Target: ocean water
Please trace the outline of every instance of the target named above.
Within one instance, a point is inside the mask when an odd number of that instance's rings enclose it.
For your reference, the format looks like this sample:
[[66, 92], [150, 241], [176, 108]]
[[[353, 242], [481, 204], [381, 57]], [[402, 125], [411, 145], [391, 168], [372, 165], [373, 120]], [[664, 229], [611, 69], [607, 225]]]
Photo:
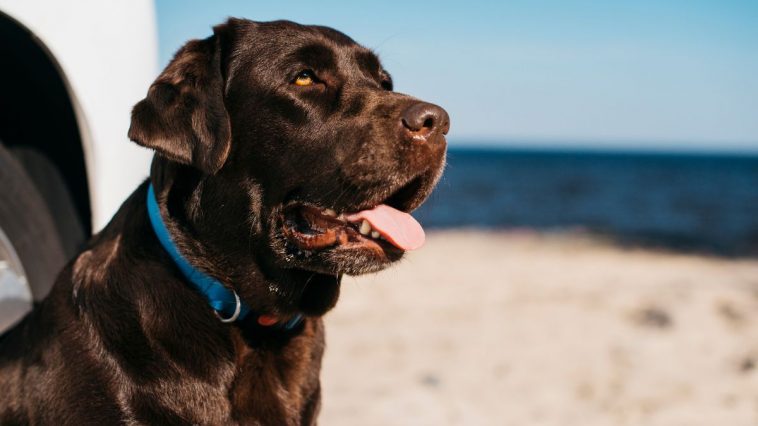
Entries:
[[549, 231], [577, 229], [609, 236], [621, 242], [682, 250], [701, 251], [725, 255], [758, 255], [758, 156], [645, 153], [471, 149], [451, 148], [446, 171], [437, 189], [426, 203], [414, 214], [426, 228], [468, 227], [494, 229], [528, 228]]

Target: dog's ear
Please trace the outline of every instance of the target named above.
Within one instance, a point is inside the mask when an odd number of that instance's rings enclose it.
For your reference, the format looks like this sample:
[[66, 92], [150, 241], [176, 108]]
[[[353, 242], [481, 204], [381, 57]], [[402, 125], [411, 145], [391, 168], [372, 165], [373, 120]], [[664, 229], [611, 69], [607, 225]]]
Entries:
[[222, 44], [227, 42], [226, 24], [214, 28], [214, 35], [203, 40], [191, 40], [180, 49], [169, 64], [151, 86], [145, 99], [136, 104], [132, 110], [131, 123], [128, 135], [130, 139], [143, 146], [153, 149], [158, 153], [180, 163], [191, 165], [209, 174], [215, 174], [223, 165], [229, 153], [231, 141], [231, 131], [229, 118], [224, 102], [225, 79], [222, 70], [222, 50], [227, 50]]

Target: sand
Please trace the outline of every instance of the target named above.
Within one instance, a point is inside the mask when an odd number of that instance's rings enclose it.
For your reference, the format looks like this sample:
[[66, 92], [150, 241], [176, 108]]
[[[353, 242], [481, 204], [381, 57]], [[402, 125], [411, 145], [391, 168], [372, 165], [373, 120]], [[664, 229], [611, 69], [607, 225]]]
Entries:
[[583, 237], [539, 234], [452, 231], [430, 234], [426, 246], [389, 270], [372, 276], [345, 279], [339, 304], [327, 317], [327, 351], [324, 359], [322, 425], [758, 425], [758, 260], [735, 260], [622, 248]]

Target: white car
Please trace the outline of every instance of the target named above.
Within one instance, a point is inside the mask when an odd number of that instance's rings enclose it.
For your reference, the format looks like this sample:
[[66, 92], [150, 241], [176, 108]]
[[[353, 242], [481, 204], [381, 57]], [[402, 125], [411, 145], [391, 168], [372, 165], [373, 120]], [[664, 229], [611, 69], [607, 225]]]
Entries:
[[148, 175], [151, 153], [128, 141], [127, 135], [131, 107], [144, 96], [157, 71], [157, 37], [154, 3], [149, 0], [112, 1], [0, 0], [0, 50], [2, 54], [0, 112], [0, 333], [25, 314], [33, 301], [39, 301], [46, 295], [59, 271], [83, 245], [89, 236], [104, 226], [125, 198]]

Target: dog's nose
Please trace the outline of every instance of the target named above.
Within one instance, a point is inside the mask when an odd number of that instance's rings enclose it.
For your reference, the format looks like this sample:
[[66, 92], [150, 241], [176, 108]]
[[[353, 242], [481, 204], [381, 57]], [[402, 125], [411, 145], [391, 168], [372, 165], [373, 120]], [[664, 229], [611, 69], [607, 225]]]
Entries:
[[401, 120], [407, 134], [414, 140], [419, 140], [425, 142], [439, 131], [443, 134], [447, 134], [450, 124], [448, 113], [442, 108], [436, 105], [424, 102], [417, 102], [406, 108], [402, 114]]

